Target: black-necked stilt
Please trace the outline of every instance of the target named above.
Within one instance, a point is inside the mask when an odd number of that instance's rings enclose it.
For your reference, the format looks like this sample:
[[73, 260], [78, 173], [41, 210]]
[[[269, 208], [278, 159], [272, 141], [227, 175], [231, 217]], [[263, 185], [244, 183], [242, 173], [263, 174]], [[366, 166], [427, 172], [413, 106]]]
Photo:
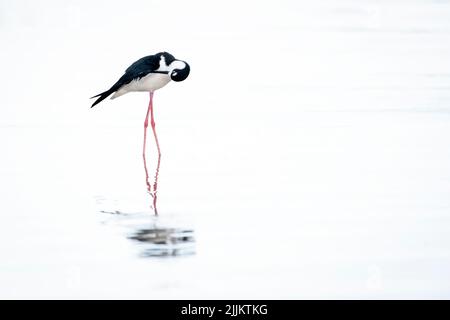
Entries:
[[[143, 156], [147, 187], [149, 192], [153, 197], [153, 207], [156, 215], [157, 214], [156, 203], [156, 194], [161, 155], [159, 144], [156, 132], [153, 111], [153, 97], [154, 91], [166, 86], [171, 80], [178, 82], [185, 80], [188, 76], [190, 72], [190, 66], [184, 61], [175, 59], [174, 56], [166, 52], [161, 52], [154, 55], [147, 56], [140, 59], [127, 68], [123, 76], [108, 90], [91, 98], [99, 98], [92, 104], [91, 108], [93, 107], [112, 94], [112, 99], [119, 97], [129, 92], [135, 92], [142, 91], [149, 92], [150, 96], [149, 104], [144, 123], [144, 133]], [[151, 124], [158, 152], [158, 160], [152, 194], [150, 182], [148, 180], [148, 173], [145, 154], [146, 146], [146, 138], [149, 113], [151, 117]]]

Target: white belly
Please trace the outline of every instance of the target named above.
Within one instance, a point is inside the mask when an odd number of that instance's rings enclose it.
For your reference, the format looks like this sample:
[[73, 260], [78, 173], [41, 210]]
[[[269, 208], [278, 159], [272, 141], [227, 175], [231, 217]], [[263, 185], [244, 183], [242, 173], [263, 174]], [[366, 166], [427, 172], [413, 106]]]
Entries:
[[151, 73], [146, 76], [137, 80], [134, 80], [127, 84], [123, 86], [116, 92], [115, 91], [114, 95], [110, 98], [113, 99], [122, 95], [129, 92], [142, 91], [152, 92], [161, 88], [168, 84], [171, 80], [168, 74]]

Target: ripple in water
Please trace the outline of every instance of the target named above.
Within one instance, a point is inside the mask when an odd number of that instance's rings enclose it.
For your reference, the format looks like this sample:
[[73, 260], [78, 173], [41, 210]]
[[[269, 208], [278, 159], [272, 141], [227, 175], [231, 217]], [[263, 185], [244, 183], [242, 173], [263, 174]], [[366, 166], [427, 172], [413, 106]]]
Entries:
[[136, 244], [139, 250], [140, 257], [167, 257], [186, 256], [195, 254], [195, 237], [193, 228], [185, 227], [185, 223], [173, 215], [169, 216], [155, 216], [147, 212], [126, 213], [120, 210], [100, 210], [102, 217], [102, 224], [126, 230], [124, 235]]

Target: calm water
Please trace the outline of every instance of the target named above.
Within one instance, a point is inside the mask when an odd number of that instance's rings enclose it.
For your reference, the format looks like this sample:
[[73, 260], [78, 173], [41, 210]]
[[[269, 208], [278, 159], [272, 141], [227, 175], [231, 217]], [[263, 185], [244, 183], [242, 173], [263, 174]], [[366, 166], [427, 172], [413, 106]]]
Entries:
[[[221, 10], [225, 18], [206, 18], [187, 25], [183, 39], [177, 38], [176, 28], [167, 30], [191, 64], [192, 74], [186, 83], [173, 84], [155, 94], [155, 115], [162, 153], [158, 192], [158, 216], [153, 216], [141, 153], [147, 94], [128, 95], [90, 110], [88, 98], [117, 77], [133, 55], [150, 49], [132, 42], [132, 37], [121, 37], [134, 51], [112, 51], [112, 41], [97, 44], [99, 57], [87, 55], [84, 48], [95, 42], [102, 29], [83, 6], [61, 7], [50, 1], [53, 11], [46, 21], [29, 19], [39, 12], [16, 5], [3, 18], [0, 30], [4, 39], [17, 39], [0, 59], [6, 74], [15, 74], [8, 61], [18, 61], [30, 47], [39, 63], [33, 64], [27, 59], [15, 68], [32, 70], [28, 95], [2, 77], [4, 114], [0, 124], [0, 192], [1, 196], [0, 253], [0, 298], [450, 298], [450, 148], [450, 60], [450, 3], [443, 1], [381, 1], [377, 3], [354, 1], [284, 2], [275, 6], [263, 4], [251, 27], [244, 18], [251, 6], [233, 16], [233, 7], [216, 9], [205, 4], [207, 11]], [[51, 82], [61, 69], [62, 53], [74, 60], [68, 67], [71, 75], [65, 84]], [[149, 138], [148, 163], [152, 173], [157, 160], [153, 140]], [[66, 23], [56, 18], [59, 11], [72, 18]], [[60, 32], [52, 26], [61, 24], [66, 37], [60, 39]], [[38, 50], [38, 42], [47, 49], [49, 57]], [[158, 46], [168, 46], [162, 38], [155, 37]], [[246, 76], [236, 77], [235, 70], [246, 70]], [[234, 25], [230, 26], [226, 17], [233, 17]], [[276, 56], [277, 64], [266, 65]], [[112, 13], [122, 9], [112, 6]]]

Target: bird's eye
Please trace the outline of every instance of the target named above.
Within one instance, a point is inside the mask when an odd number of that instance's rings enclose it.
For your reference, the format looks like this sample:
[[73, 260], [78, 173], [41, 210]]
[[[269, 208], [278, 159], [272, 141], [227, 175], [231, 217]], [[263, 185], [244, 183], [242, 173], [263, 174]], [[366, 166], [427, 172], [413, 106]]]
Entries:
[[173, 72], [172, 75], [175, 76], [177, 75], [177, 72]]

